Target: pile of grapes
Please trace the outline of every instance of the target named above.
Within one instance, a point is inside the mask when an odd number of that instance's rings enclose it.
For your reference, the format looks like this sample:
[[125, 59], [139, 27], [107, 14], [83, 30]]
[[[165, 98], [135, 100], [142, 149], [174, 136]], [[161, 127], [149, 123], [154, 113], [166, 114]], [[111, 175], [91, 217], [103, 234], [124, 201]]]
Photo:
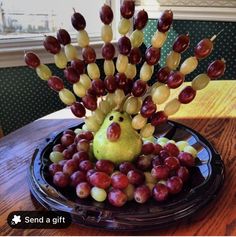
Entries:
[[[116, 49], [112, 43], [113, 36], [112, 27], [113, 13], [111, 8], [107, 5], [102, 6], [100, 13], [100, 18], [103, 23], [101, 31], [101, 38], [104, 42], [101, 50], [104, 61], [103, 67], [106, 78], [101, 78], [100, 70], [96, 62], [96, 51], [91, 47], [89, 37], [86, 31], [86, 22], [83, 16], [75, 11], [71, 18], [72, 25], [77, 31], [77, 42], [82, 51], [82, 58], [79, 57], [77, 48], [71, 43], [71, 37], [65, 29], [59, 29], [56, 36], [46, 36], [43, 43], [46, 50], [54, 56], [56, 66], [64, 71], [64, 76], [67, 81], [72, 84], [73, 92], [65, 87], [62, 79], [52, 74], [51, 70], [43, 63], [35, 53], [29, 51], [25, 55], [25, 62], [31, 68], [35, 69], [38, 76], [47, 83], [50, 88], [57, 92], [62, 102], [69, 107], [76, 117], [84, 118], [83, 132], [76, 135], [74, 131], [66, 131], [61, 138], [61, 143], [55, 146], [50, 156], [52, 163], [49, 168], [55, 185], [62, 188], [68, 185], [75, 187], [78, 197], [85, 198], [91, 195], [96, 201], [105, 201], [107, 194], [110, 204], [121, 207], [128, 200], [134, 198], [137, 202], [144, 203], [150, 198], [151, 194], [158, 201], [166, 200], [169, 194], [174, 194], [180, 191], [189, 174], [188, 168], [194, 165], [195, 150], [184, 142], [173, 142], [164, 143], [160, 141], [156, 144], [142, 142], [148, 138], [152, 138], [156, 127], [166, 122], [168, 117], [176, 113], [182, 105], [190, 103], [196, 97], [196, 92], [206, 87], [211, 79], [216, 79], [222, 76], [225, 70], [225, 61], [220, 59], [213, 61], [208, 67], [205, 73], [200, 74], [192, 80], [191, 86], [184, 87], [177, 97], [168, 101], [172, 89], [178, 88], [183, 84], [185, 77], [196, 69], [199, 61], [210, 55], [217, 35], [200, 40], [194, 50], [194, 55], [181, 62], [181, 55], [189, 48], [190, 38], [188, 34], [179, 35], [173, 43], [172, 51], [168, 54], [165, 66], [160, 68], [154, 76], [154, 66], [158, 64], [161, 54], [161, 49], [165, 42], [173, 20], [173, 14], [171, 10], [164, 11], [158, 20], [157, 29], [151, 40], [151, 46], [146, 49], [145, 56], [141, 52], [140, 47], [143, 43], [144, 37], [143, 30], [148, 20], [148, 13], [144, 10], [140, 10], [134, 17], [135, 7], [133, 0], [123, 0], [120, 9], [121, 18], [119, 23], [118, 30], [121, 36], [117, 44], [118, 54], [115, 60]], [[130, 146], [126, 149], [134, 150], [125, 163], [125, 150], [122, 154], [122, 162], [115, 162], [112, 158], [113, 144], [118, 144], [123, 150], [128, 141]], [[105, 121], [112, 120], [114, 111], [120, 112], [119, 120], [113, 122], [102, 132], [100, 128], [104, 126]], [[136, 66], [144, 60], [138, 76]], [[129, 127], [129, 135], [126, 128], [121, 129], [121, 122], [126, 122], [126, 127]], [[106, 151], [106, 158], [97, 156], [105, 153], [106, 149], [110, 149], [109, 155]], [[100, 160], [91, 162], [90, 157], [94, 155]], [[103, 145], [94, 149], [95, 144], [101, 144], [103, 134]], [[160, 104], [166, 103], [163, 110], [160, 110]], [[131, 133], [135, 141], [128, 140]], [[150, 83], [151, 78], [156, 82]], [[131, 33], [132, 26], [135, 30]], [[121, 138], [125, 133], [126, 137]]]
[[49, 154], [52, 162], [49, 167], [49, 172], [55, 185], [60, 188], [74, 187], [77, 197], [84, 199], [91, 196], [95, 201], [102, 202], [108, 199], [109, 203], [117, 207], [123, 206], [128, 201], [134, 200], [139, 203], [146, 203], [152, 196], [157, 202], [165, 201], [170, 196], [179, 193], [188, 180], [189, 176], [189, 169], [195, 165], [195, 159], [197, 155], [197, 151], [185, 141], [180, 141], [176, 142], [163, 137], [157, 139], [155, 143], [149, 141], [143, 142], [141, 153], [133, 162], [123, 162], [117, 165], [108, 160], [100, 160], [96, 161], [90, 149], [93, 141], [93, 133], [79, 129], [74, 130], [66, 130], [61, 137], [60, 142], [53, 147], [53, 151]]

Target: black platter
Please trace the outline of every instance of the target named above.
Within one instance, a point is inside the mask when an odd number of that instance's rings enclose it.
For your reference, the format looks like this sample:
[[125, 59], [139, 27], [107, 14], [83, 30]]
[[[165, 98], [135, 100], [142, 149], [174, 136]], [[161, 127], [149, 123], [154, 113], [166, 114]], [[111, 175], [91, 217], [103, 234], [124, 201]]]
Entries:
[[[54, 145], [57, 144], [62, 133], [53, 134], [42, 144], [36, 149], [32, 159], [28, 174], [29, 187], [32, 193], [39, 203], [49, 210], [58, 211], [64, 211], [70, 213], [74, 222], [83, 226], [108, 229], [113, 230], [135, 230], [133, 231], [162, 228], [189, 217], [205, 206], [215, 198], [223, 184], [224, 178], [224, 165], [220, 156], [206, 139], [194, 130], [173, 121], [169, 121], [166, 125], [158, 128], [155, 132], [156, 137], [164, 136], [176, 141], [185, 140], [198, 151], [198, 156], [195, 167], [190, 170], [190, 178], [187, 184], [180, 194], [172, 197], [165, 202], [161, 203], [151, 200], [144, 204], [139, 204], [133, 201], [126, 203], [123, 207], [119, 208], [113, 207], [108, 202], [99, 203], [91, 199], [79, 200], [71, 189], [59, 189], [54, 186], [51, 179], [47, 174], [48, 167], [50, 164], [49, 155]], [[84, 124], [80, 124], [70, 129], [80, 128]]]

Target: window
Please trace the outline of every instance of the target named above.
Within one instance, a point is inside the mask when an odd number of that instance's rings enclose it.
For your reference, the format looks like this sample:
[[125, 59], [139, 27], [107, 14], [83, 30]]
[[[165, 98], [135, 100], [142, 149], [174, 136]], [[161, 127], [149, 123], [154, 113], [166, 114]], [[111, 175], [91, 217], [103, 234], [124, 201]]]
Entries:
[[[31, 0], [29, 5], [29, 0], [0, 0], [0, 67], [16, 66], [23, 65], [22, 55], [25, 50], [36, 50], [38, 54], [43, 53], [42, 40], [44, 35], [54, 35], [59, 28], [65, 28], [71, 34], [72, 40], [75, 43], [76, 30], [71, 26], [71, 16], [73, 13], [73, 8], [77, 11], [83, 14], [86, 20], [86, 30], [90, 37], [92, 44], [96, 46], [101, 45], [100, 38], [100, 31], [102, 24], [99, 17], [99, 11], [102, 5], [106, 3], [112, 7], [114, 14], [113, 26], [114, 40], [116, 40], [117, 34], [116, 35], [117, 24], [116, 26], [119, 11], [114, 11], [117, 9], [119, 1], [115, 0], [54, 0]], [[43, 55], [43, 56], [47, 62], [52, 62], [52, 58], [48, 55]], [[11, 59], [7, 60], [9, 56]], [[17, 55], [14, 53], [18, 52]]]

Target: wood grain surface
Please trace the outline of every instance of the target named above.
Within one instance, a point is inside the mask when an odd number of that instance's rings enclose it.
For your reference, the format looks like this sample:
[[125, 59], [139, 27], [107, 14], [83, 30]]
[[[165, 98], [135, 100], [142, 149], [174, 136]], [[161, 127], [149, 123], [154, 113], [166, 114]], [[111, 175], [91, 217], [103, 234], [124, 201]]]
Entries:
[[[3, 235], [236, 235], [236, 85], [235, 81], [212, 81], [207, 88], [197, 93], [195, 100], [190, 105], [183, 105], [180, 111], [175, 115], [171, 119], [184, 124], [194, 129], [199, 132], [208, 139], [222, 156], [226, 167], [226, 178], [225, 183], [217, 199], [211, 203], [203, 210], [193, 217], [182, 223], [166, 229], [160, 230], [133, 232], [113, 232], [88, 228], [83, 228], [76, 224], [72, 224], [69, 228], [65, 229], [20, 230], [10, 228], [6, 221], [9, 213], [13, 211], [26, 210], [43, 210], [31, 195], [28, 186], [26, 178], [26, 172], [35, 149], [50, 133], [64, 129], [67, 127], [77, 124], [78, 120], [72, 118], [70, 111], [66, 109], [37, 120], [30, 124], [0, 139], [0, 234]], [[172, 98], [177, 94], [173, 93]]]

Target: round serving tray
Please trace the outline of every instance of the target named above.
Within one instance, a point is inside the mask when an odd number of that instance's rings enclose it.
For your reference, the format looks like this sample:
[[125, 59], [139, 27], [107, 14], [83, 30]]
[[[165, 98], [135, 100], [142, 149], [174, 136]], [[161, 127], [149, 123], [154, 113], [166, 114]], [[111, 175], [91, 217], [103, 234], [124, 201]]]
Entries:
[[[169, 120], [166, 125], [161, 127], [156, 128], [155, 137], [165, 136], [176, 141], [185, 140], [198, 151], [198, 156], [196, 166], [190, 170], [190, 178], [182, 192], [162, 203], [151, 200], [144, 204], [139, 204], [133, 201], [126, 203], [123, 207], [119, 208], [113, 207], [107, 202], [99, 203], [91, 199], [81, 200], [77, 198], [74, 191], [69, 188], [63, 189], [59, 189], [54, 186], [51, 179], [47, 174], [48, 167], [51, 163], [48, 157], [54, 145], [58, 143], [62, 133], [53, 134], [42, 144], [36, 149], [32, 159], [28, 174], [29, 187], [34, 196], [45, 208], [55, 211], [64, 211], [70, 213], [73, 221], [81, 225], [90, 227], [103, 228], [113, 230], [142, 230], [158, 228], [162, 228], [188, 217], [195, 213], [209, 202], [215, 198], [224, 181], [224, 165], [219, 154], [215, 150], [211, 144], [202, 136], [192, 129], [178, 123]], [[82, 127], [82, 123], [77, 126], [72, 128], [73, 129]]]

